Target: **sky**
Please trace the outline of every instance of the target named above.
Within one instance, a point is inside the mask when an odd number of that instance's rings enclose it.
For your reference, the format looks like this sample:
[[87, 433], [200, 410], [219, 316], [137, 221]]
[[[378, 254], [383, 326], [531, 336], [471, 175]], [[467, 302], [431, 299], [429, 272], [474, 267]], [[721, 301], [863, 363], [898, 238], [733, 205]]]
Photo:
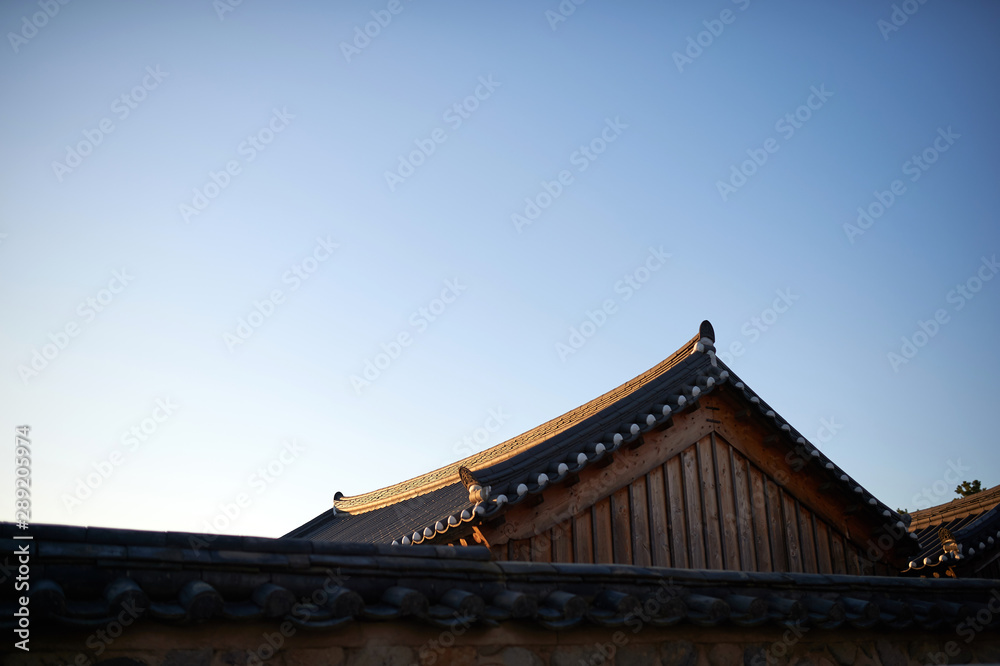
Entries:
[[[1000, 5], [987, 2], [605, 2], [444, 2], [384, 0], [345, 3], [212, 0], [136, 3], [15, 0], [0, 5], [0, 76], [6, 100], [0, 142], [0, 475], [13, 480], [16, 426], [30, 425], [32, 522], [280, 536], [330, 507], [334, 493], [357, 494], [405, 480], [517, 435], [604, 393], [668, 357], [710, 319], [720, 355], [753, 390], [883, 502], [912, 510], [952, 500], [959, 479], [1000, 484], [996, 412], [1000, 305], [997, 163]], [[15, 516], [10, 496], [0, 504], [0, 520]]]

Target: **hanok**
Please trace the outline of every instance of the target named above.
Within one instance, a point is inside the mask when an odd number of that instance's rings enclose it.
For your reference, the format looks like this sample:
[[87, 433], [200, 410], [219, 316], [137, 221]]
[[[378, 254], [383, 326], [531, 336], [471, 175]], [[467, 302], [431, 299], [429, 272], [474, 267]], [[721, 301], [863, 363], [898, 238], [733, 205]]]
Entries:
[[662, 363], [598, 398], [510, 440], [439, 469], [392, 486], [353, 497], [335, 494], [333, 507], [285, 536], [327, 541], [396, 544], [486, 545], [496, 560], [625, 564], [739, 571], [898, 575], [916, 551], [916, 535], [907, 533], [907, 520], [877, 499], [780, 416], [715, 355], [713, 327], [706, 320], [696, 335]]

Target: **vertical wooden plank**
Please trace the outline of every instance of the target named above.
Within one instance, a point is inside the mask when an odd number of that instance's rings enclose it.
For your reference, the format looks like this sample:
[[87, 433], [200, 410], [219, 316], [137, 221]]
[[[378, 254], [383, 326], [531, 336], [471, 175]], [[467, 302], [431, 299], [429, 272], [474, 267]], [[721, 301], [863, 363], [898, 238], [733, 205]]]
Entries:
[[560, 523], [552, 529], [552, 561], [562, 563], [570, 563], [574, 562], [573, 551], [573, 518]]
[[552, 544], [551, 529], [531, 538], [531, 560], [535, 562], [551, 562], [552, 558], [551, 554], [552, 548]]
[[767, 498], [765, 492], [765, 481], [763, 473], [752, 465], [748, 464], [749, 469], [750, 485], [751, 516], [753, 527], [753, 541], [758, 571], [767, 572], [773, 571], [770, 539], [769, 532], [770, 528], [767, 509]]
[[765, 486], [768, 521], [768, 531], [771, 547], [772, 566], [774, 572], [788, 572], [790, 569], [785, 531], [785, 522], [780, 487], [775, 484], [772, 479], [765, 477]]
[[634, 564], [640, 566], [651, 566], [650, 534], [648, 512], [649, 506], [647, 492], [646, 477], [640, 477], [629, 486], [629, 500], [632, 543], [632, 559]]
[[691, 568], [687, 540], [686, 510], [684, 503], [683, 464], [682, 454], [668, 460], [664, 465], [665, 473], [665, 481], [668, 504], [667, 508], [670, 529], [671, 547], [671, 555], [673, 562], [673, 566], [681, 568]]
[[812, 512], [806, 507], [799, 502], [796, 502], [798, 513], [800, 543], [803, 571], [807, 573], [818, 573], [818, 569], [813, 522]]
[[698, 460], [695, 446], [691, 446], [681, 453], [684, 495], [685, 519], [687, 526], [687, 542], [690, 568], [707, 568], [702, 514], [701, 495]]
[[869, 558], [867, 553], [863, 547], [854, 545], [853, 547], [858, 561], [859, 575], [878, 575], [875, 567], [877, 566], [878, 560], [873, 560]]
[[666, 492], [663, 467], [656, 467], [647, 474], [647, 490], [649, 502], [649, 518], [651, 542], [651, 564], [655, 566], [670, 567], [671, 562]]
[[830, 538], [831, 544], [832, 561], [833, 573], [838, 574], [847, 574], [847, 564], [843, 537], [836, 530], [831, 530]]
[[611, 513], [614, 562], [620, 564], [632, 564], [632, 534], [629, 501], [629, 488], [626, 486], [614, 492], [611, 497]]
[[857, 550], [861, 575], [881, 575], [878, 571], [878, 567], [881, 563], [881, 561], [868, 558], [864, 548], [858, 546]]
[[788, 556], [789, 572], [803, 572], [801, 549], [798, 524], [798, 513], [795, 498], [782, 491], [781, 495], [784, 520], [784, 527]]
[[501, 545], [495, 545], [490, 547], [491, 555], [493, 560], [502, 561], [507, 560], [508, 546], [506, 543]]
[[594, 522], [594, 553], [595, 563], [604, 564], [614, 563], [613, 552], [613, 540], [610, 499], [608, 496], [593, 505]]
[[847, 570], [849, 575], [862, 575], [862, 573], [857, 550], [849, 541], [845, 541], [845, 551], [847, 562]]
[[711, 436], [706, 436], [697, 442], [697, 454], [701, 484], [700, 491], [703, 509], [703, 521], [705, 538], [707, 569], [724, 569], [724, 557], [715, 475], [714, 454]]
[[758, 571], [753, 539], [753, 529], [750, 514], [751, 510], [750, 489], [747, 467], [747, 460], [730, 446], [728, 446], [733, 476], [733, 483], [734, 499], [736, 507], [736, 517], [737, 537], [739, 545], [740, 570], [747, 571]]
[[724, 568], [730, 570], [741, 570], [737, 522], [734, 483], [734, 473], [732, 467], [730, 446], [712, 433], [712, 439], [715, 459], [718, 502], [723, 546]]
[[573, 519], [573, 561], [579, 563], [586, 563], [590, 564], [594, 563], [593, 537], [592, 522], [592, 513], [590, 507], [577, 514]]
[[867, 556], [864, 548], [860, 547], [858, 548], [859, 560], [859, 565], [863, 575], [882, 575], [880, 572], [880, 567], [884, 566], [884, 563], [879, 560], [873, 560]]
[[814, 513], [813, 517], [816, 540], [817, 559], [819, 572], [824, 574], [833, 573], [829, 529], [824, 521], [817, 518]]
[[530, 539], [523, 539], [519, 540], [513, 540], [509, 542], [510, 548], [510, 559], [513, 561], [521, 561], [526, 562], [530, 561], [531, 555], [531, 546]]

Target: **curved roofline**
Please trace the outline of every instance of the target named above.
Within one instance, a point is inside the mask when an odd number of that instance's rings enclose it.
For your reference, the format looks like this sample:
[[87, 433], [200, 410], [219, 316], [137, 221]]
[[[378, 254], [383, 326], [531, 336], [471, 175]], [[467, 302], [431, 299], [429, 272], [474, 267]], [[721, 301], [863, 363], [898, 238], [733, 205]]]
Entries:
[[[750, 405], [754, 406], [765, 419], [784, 434], [788, 441], [803, 448], [819, 468], [857, 496], [866, 509], [902, 530], [907, 529], [905, 518], [879, 500], [826, 456], [763, 401], [727, 366], [715, 357], [713, 341], [702, 338], [696, 345], [696, 350], [705, 352], [712, 360], [712, 375], [704, 377], [705, 389], [695, 386], [688, 395], [680, 396], [676, 407], [678, 414], [697, 402], [697, 398], [725, 385], [729, 386]], [[624, 431], [616, 433], [607, 445], [599, 444], [600, 450], [594, 450], [592, 459], [589, 455], [574, 468], [564, 464], [553, 479], [545, 473], [540, 474], [536, 485], [520, 484], [514, 495], [500, 494], [474, 506], [471, 515], [468, 508], [462, 510], [461, 519], [454, 522], [455, 515], [441, 515], [432, 528], [428, 525], [396, 540], [392, 544], [417, 545], [443, 534], [478, 516], [479, 523], [489, 521], [531, 495], [538, 495], [550, 487], [564, 483], [583, 468], [639, 437], [641, 432], [658, 424], [647, 422], [642, 426], [635, 422]], [[910, 538], [900, 544], [904, 551], [914, 551], [918, 548], [916, 532], [908, 532]], [[670, 418], [665, 411], [663, 418]], [[707, 348], [701, 341], [708, 342]], [[673, 413], [668, 404], [667, 410]]]
[[911, 513], [910, 529], [913, 530], [965, 517], [971, 514], [985, 512], [1000, 504], [1000, 484], [963, 498], [958, 498], [947, 503], [924, 509]]
[[[536, 428], [492, 448], [410, 480], [348, 499], [338, 493], [325, 521], [318, 518], [290, 533], [297, 536], [314, 535], [319, 523], [328, 529], [339, 523], [347, 529], [372, 516], [379, 540], [392, 538], [379, 516], [391, 507], [400, 508], [405, 515], [408, 503], [455, 488], [463, 491], [443, 504], [434, 502], [430, 510], [401, 522], [402, 515], [390, 516], [396, 544], [408, 545], [443, 539], [445, 533], [495, 519], [507, 509], [570, 480], [584, 468], [599, 461], [676, 415], [696, 406], [700, 396], [726, 386], [784, 440], [784, 445], [800, 452], [814, 470], [844, 490], [872, 521], [885, 521], [905, 530], [907, 520], [885, 505], [827, 457], [756, 394], [716, 356], [711, 324], [703, 321], [698, 334], [661, 363], [604, 395]], [[483, 501], [476, 501], [466, 492], [457, 472], [461, 466], [469, 467], [483, 485], [493, 486]], [[902, 544], [902, 551], [917, 551], [916, 534]], [[325, 539], [338, 540], [328, 533]]]
[[547, 441], [552, 437], [582, 422], [603, 408], [660, 376], [697, 351], [699, 342], [707, 338], [709, 344], [714, 344], [714, 328], [707, 320], [700, 325], [698, 333], [672, 355], [652, 368], [602, 395], [576, 408], [515, 437], [458, 461], [405, 481], [370, 492], [354, 496], [336, 495], [333, 503], [336, 510], [352, 514], [360, 514], [433, 491], [457, 482], [460, 467], [467, 467], [473, 472], [507, 460]]

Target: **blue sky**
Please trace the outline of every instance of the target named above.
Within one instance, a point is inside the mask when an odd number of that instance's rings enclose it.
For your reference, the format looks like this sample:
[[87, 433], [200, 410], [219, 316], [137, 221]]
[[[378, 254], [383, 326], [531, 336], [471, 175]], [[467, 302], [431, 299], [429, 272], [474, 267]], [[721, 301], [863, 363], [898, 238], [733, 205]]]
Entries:
[[[732, 368], [785, 417], [885, 503], [912, 509], [952, 499], [955, 475], [999, 484], [995, 412], [1000, 303], [996, 117], [1000, 7], [988, 2], [637, 3], [288, 2], [58, 3], [4, 2], [0, 72], [7, 100], [0, 166], [0, 433], [9, 438], [0, 473], [12, 479], [14, 427], [32, 425], [33, 521], [279, 536], [329, 507], [334, 492], [362, 493], [447, 464], [476, 448], [499, 443], [599, 395], [666, 358], [710, 318]], [[612, 310], [583, 345], [567, 354], [572, 333], [608, 300]], [[816, 438], [825, 420], [838, 426], [828, 442]]]

